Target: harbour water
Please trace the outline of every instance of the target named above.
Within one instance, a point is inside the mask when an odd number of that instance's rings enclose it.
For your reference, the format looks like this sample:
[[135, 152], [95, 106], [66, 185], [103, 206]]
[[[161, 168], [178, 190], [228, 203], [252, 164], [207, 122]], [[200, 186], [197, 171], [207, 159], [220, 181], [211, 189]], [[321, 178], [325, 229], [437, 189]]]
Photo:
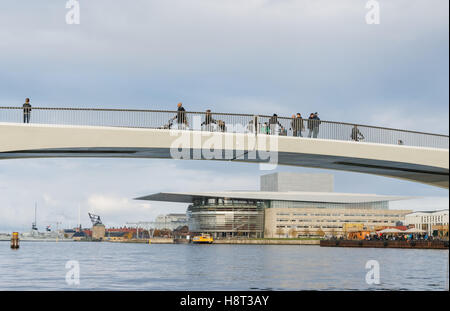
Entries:
[[[201, 290], [402, 290], [448, 290], [448, 250], [370, 249], [346, 248], [322, 248], [318, 246], [247, 245], [156, 245], [123, 243], [67, 242], [62, 243], [48, 242], [21, 242], [19, 251], [10, 249], [9, 242], [4, 241], [0, 243], [0, 290]], [[379, 261], [380, 273], [380, 285], [366, 283], [366, 264], [369, 259]], [[65, 266], [68, 261], [77, 261], [79, 265], [79, 285], [66, 283], [66, 274], [71, 270]]]

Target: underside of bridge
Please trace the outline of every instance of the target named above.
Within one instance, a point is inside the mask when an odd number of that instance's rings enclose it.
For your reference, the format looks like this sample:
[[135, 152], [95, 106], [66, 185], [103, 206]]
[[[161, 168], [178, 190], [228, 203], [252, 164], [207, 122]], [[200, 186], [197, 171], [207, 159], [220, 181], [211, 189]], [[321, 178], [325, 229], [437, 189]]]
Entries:
[[[230, 161], [239, 161], [253, 163], [266, 163], [357, 172], [397, 178], [449, 189], [449, 150], [442, 149], [402, 146], [291, 137], [268, 137], [271, 135], [263, 135], [256, 137], [252, 135], [227, 133], [214, 133], [218, 138], [212, 146], [211, 137], [203, 133], [195, 138], [195, 132], [185, 133], [167, 130], [118, 128], [90, 127], [0, 124], [0, 159], [83, 157], [188, 159]], [[184, 141], [180, 144], [180, 138], [183, 134], [189, 136]], [[228, 144], [224, 141], [231, 138], [232, 145]], [[180, 146], [184, 148], [184, 152], [180, 152]]]

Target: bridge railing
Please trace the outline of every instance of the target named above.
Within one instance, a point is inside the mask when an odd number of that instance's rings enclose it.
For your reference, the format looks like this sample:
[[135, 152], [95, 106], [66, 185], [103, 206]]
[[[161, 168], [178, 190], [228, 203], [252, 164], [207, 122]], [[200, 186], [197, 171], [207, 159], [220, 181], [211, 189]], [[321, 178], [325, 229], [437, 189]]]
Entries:
[[[114, 109], [80, 108], [54, 108], [32, 107], [29, 117], [29, 122], [35, 124], [73, 125], [82, 126], [101, 126], [135, 128], [170, 129], [195, 130], [240, 133], [252, 133], [260, 135], [277, 135], [310, 137], [314, 139], [325, 139], [411, 146], [449, 149], [449, 136], [413, 131], [331, 121], [310, 121], [306, 119], [293, 122], [292, 118], [278, 117], [275, 121], [272, 116], [224, 113], [187, 112], [180, 114], [174, 111]], [[25, 122], [23, 109], [19, 107], [0, 107], [0, 122], [21, 123]]]

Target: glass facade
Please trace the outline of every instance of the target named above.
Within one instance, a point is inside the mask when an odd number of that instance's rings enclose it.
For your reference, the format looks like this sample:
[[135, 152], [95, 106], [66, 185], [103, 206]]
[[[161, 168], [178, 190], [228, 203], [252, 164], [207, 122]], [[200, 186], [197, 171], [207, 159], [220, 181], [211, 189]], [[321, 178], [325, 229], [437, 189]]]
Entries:
[[372, 202], [364, 203], [347, 203], [311, 202], [286, 201], [285, 201], [270, 201], [268, 207], [273, 208], [313, 208], [336, 209], [366, 209], [385, 210], [389, 209], [389, 202], [387, 201]]
[[264, 237], [274, 237], [291, 235], [296, 236], [309, 235], [320, 230], [328, 234], [332, 232], [341, 232], [347, 224], [362, 224], [368, 226], [392, 226], [408, 212], [389, 210], [389, 201], [384, 201], [365, 203], [336, 203], [289, 201], [271, 201], [236, 199], [205, 197], [207, 198], [196, 198], [187, 210], [189, 230], [194, 233], [210, 233], [214, 238], [251, 237], [257, 238]]
[[265, 204], [261, 202], [249, 200], [230, 200], [219, 198], [207, 198], [194, 200], [194, 204], [189, 206], [187, 212], [189, 220], [189, 231], [196, 233], [208, 233], [217, 238], [234, 237], [262, 237], [264, 229], [264, 208]]

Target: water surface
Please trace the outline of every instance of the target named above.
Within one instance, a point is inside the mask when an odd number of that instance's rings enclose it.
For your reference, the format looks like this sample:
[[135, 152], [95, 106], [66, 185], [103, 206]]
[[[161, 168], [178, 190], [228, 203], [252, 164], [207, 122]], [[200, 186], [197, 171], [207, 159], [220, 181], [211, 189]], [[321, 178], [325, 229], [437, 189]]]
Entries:
[[[11, 250], [8, 242], [0, 242], [0, 290], [448, 290], [448, 250], [369, 249], [347, 248], [322, 248], [317, 246], [267, 245], [171, 245], [80, 242], [28, 242], [22, 241], [20, 250]], [[66, 284], [66, 263], [69, 259], [79, 261], [80, 273], [80, 285], [70, 285]], [[365, 267], [367, 260], [378, 260], [380, 267], [380, 285], [368, 285], [365, 280], [368, 271]]]

